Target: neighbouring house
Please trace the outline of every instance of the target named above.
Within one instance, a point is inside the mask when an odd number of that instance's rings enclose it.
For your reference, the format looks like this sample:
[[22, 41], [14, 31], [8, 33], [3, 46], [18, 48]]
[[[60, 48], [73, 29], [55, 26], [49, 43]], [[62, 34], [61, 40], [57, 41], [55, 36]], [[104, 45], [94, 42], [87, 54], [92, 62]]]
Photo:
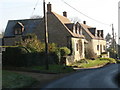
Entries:
[[106, 40], [104, 38], [104, 34], [103, 30], [97, 30], [96, 27], [93, 27], [86, 25], [86, 21], [84, 21], [83, 24], [79, 23], [77, 23], [81, 26], [82, 30], [82, 34], [83, 34], [85, 38], [88, 42], [89, 43], [85, 44], [85, 48], [89, 47], [89, 49], [90, 47], [97, 56], [102, 55], [102, 57], [109, 57], [109, 53], [107, 52], [106, 51]]
[[[103, 34], [103, 30], [96, 30], [96, 28], [92, 27], [89, 26], [84, 23], [86, 23], [85, 20], [83, 24], [82, 24], [78, 22], [76, 23], [72, 23], [67, 17], [67, 12], [64, 11], [63, 14], [63, 16], [56, 13], [52, 11], [52, 6], [49, 2], [49, 4], [47, 4], [47, 20], [49, 43], [55, 43], [60, 47], [68, 47], [71, 51], [71, 55], [67, 57], [67, 64], [77, 61], [81, 59], [85, 58], [85, 47], [89, 47], [88, 46], [92, 48], [96, 54], [96, 55], [100, 55], [101, 53], [106, 51], [106, 42], [104, 39]], [[45, 39], [44, 33], [45, 35], [44, 28], [44, 22], [43, 18], [39, 18], [41, 19], [34, 19], [16, 20], [9, 20], [6, 28], [3, 40], [4, 44], [5, 45], [9, 46], [14, 45], [19, 41], [22, 40], [25, 35], [29, 33], [35, 33], [40, 41], [44, 42], [44, 37]]]

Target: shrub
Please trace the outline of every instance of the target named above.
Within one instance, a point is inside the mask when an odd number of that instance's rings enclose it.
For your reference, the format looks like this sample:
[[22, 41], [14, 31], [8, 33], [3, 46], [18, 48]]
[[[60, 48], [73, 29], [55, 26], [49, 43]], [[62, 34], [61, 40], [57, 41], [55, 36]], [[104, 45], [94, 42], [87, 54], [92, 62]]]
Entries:
[[100, 58], [100, 60], [108, 60], [110, 64], [111, 63], [116, 63], [116, 60], [112, 58]]
[[62, 47], [60, 48], [61, 56], [65, 56], [69, 54], [70, 54], [71, 51], [69, 51], [71, 50], [66, 47]]
[[85, 52], [85, 57], [88, 59], [92, 59], [93, 60], [97, 58], [97, 55], [96, 55], [91, 47], [86, 47]]
[[78, 63], [87, 63], [89, 62], [85, 59], [81, 59], [81, 60], [75, 62]]
[[34, 34], [30, 34], [26, 35], [23, 39], [24, 40], [18, 43], [19, 46], [27, 48], [30, 52], [44, 52], [45, 48], [45, 44], [41, 42], [38, 40], [36, 35]]
[[117, 63], [120, 63], [120, 60], [117, 60]]
[[58, 48], [56, 44], [54, 43], [49, 43], [48, 46], [49, 52], [53, 52], [57, 53], [58, 52]]

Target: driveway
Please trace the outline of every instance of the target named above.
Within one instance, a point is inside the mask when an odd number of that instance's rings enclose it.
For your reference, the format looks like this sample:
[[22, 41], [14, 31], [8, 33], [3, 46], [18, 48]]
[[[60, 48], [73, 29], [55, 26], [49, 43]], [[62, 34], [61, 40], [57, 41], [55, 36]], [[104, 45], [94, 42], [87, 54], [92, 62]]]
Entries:
[[119, 64], [110, 64], [112, 65], [108, 65], [102, 68], [96, 69], [94, 69], [86, 70], [82, 72], [78, 72], [74, 74], [68, 76], [53, 82], [54, 83], [51, 83], [47, 85], [46, 86], [44, 89], [47, 88], [118, 88], [117, 84], [114, 81], [114, 79], [117, 73], [120, 72], [120, 70], [118, 70], [118, 66], [119, 68], [120, 66]]

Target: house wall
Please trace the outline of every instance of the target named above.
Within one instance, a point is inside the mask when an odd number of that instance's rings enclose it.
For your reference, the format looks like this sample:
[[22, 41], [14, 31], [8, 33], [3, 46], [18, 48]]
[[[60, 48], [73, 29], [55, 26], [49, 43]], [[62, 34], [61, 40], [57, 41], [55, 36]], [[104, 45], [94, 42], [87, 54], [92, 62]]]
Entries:
[[[94, 51], [97, 55], [101, 55], [101, 52], [105, 52], [106, 50], [105, 48], [104, 50], [104, 45], [106, 49], [106, 41], [104, 40], [100, 40], [92, 39], [91, 42], [92, 47]], [[97, 50], [97, 45], [99, 45], [99, 50]]]
[[[74, 57], [74, 61], [79, 61], [79, 60], [84, 58], [85, 57], [84, 52], [84, 39], [77, 38], [73, 38], [71, 39], [72, 41], [72, 48]], [[80, 39], [81, 41], [82, 47], [79, 47], [83, 49], [82, 50], [80, 49], [77, 50], [77, 44], [79, 41]]]
[[[68, 46], [68, 37], [72, 36], [70, 34], [65, 27], [55, 15], [51, 13], [49, 13], [48, 16], [48, 31], [49, 43], [57, 43], [59, 47], [60, 45], [60, 47], [63, 46]], [[38, 26], [35, 32], [40, 40], [43, 41], [44, 41], [44, 30], [43, 21], [40, 26], [39, 24], [39, 28]]]
[[10, 46], [15, 45], [15, 43], [20, 41], [22, 39], [21, 36], [17, 35], [19, 36], [11, 37], [3, 38], [4, 46]]
[[6, 38], [2, 39], [4, 40], [4, 46], [11, 46], [15, 44], [15, 38], [14, 37], [12, 38]]

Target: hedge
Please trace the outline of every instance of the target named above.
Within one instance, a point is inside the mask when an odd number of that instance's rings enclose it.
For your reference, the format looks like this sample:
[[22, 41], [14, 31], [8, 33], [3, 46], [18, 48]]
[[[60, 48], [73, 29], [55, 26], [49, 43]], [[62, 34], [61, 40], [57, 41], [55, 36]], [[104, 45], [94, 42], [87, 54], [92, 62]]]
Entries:
[[[26, 66], [41, 65], [44, 65], [45, 64], [46, 56], [44, 52], [41, 52], [37, 53], [39, 52], [29, 53], [27, 50], [27, 49], [20, 47], [8, 47], [4, 53], [3, 51], [2, 57], [3, 61], [2, 59], [3, 65], [4, 66], [15, 66], [19, 67]], [[50, 52], [48, 56], [49, 60], [49, 64], [57, 64], [59, 63], [59, 59], [57, 55], [53, 52], [51, 52], [51, 54]]]

